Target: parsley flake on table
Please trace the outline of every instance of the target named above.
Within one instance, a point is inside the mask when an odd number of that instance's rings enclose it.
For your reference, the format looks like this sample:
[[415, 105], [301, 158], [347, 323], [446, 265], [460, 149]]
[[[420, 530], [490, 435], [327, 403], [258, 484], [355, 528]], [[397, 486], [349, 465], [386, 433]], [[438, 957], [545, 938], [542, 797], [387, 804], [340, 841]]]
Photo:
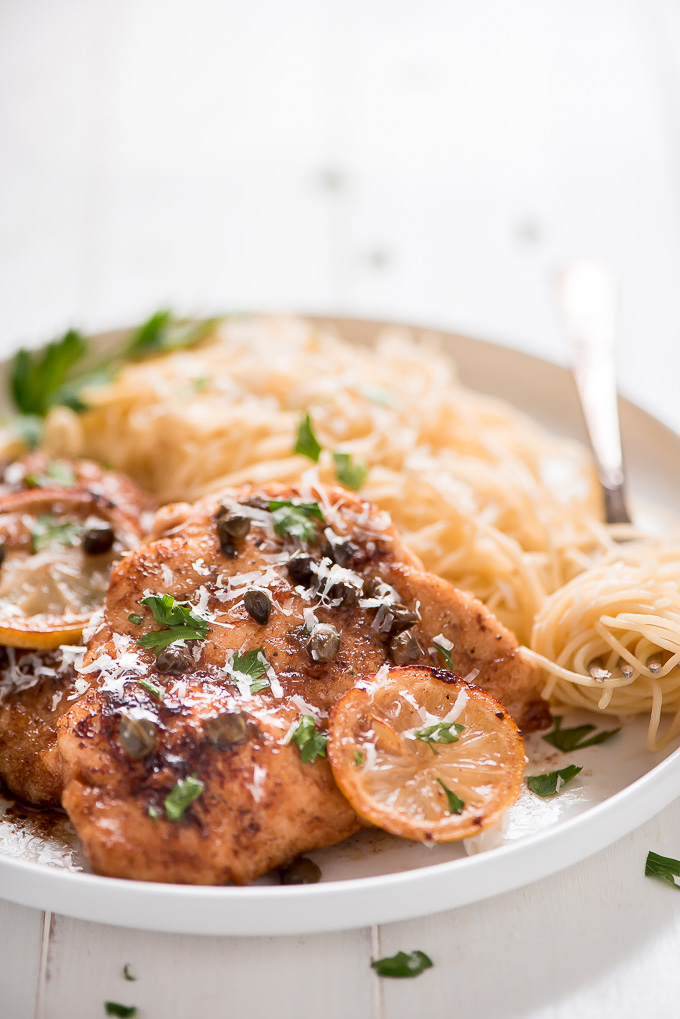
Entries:
[[541, 738], [554, 747], [566, 753], [575, 750], [579, 750], [603, 743], [616, 735], [621, 731], [620, 727], [612, 730], [604, 730], [593, 736], [588, 735], [596, 729], [595, 724], [585, 724], [570, 728], [562, 728], [562, 716], [554, 716], [554, 730]]
[[209, 626], [209, 622], [194, 612], [188, 602], [176, 602], [172, 596], [165, 594], [161, 595], [151, 595], [141, 599], [140, 604], [150, 608], [155, 621], [165, 627], [163, 630], [151, 632], [137, 639], [137, 644], [143, 648], [159, 651], [178, 640], [202, 640], [206, 638]]
[[457, 815], [461, 814], [465, 806], [464, 801], [457, 796], [453, 791], [448, 788], [441, 778], [436, 778], [437, 783], [442, 787], [446, 795], [448, 802], [449, 812], [453, 815]]
[[188, 806], [202, 794], [205, 785], [195, 775], [179, 780], [165, 799], [164, 803], [167, 818], [173, 821], [180, 820]]
[[645, 876], [656, 877], [666, 882], [675, 888], [680, 888], [680, 885], [675, 881], [675, 877], [680, 876], [680, 861], [672, 858], [662, 856], [649, 850], [646, 861], [645, 868]]
[[[434, 754], [439, 755], [434, 745], [435, 743], [444, 744], [451, 744], [459, 741], [459, 735], [465, 728], [462, 724], [454, 722], [447, 723], [443, 721], [417, 730], [413, 733], [416, 739], [427, 743]], [[451, 732], [451, 728], [455, 729], [455, 733]]]
[[416, 950], [410, 953], [399, 952], [393, 956], [371, 961], [371, 966], [379, 976], [394, 978], [405, 978], [417, 976], [434, 965], [431, 959], [422, 951]]
[[84, 529], [82, 524], [72, 521], [65, 521], [57, 522], [52, 514], [41, 514], [36, 520], [31, 533], [33, 551], [38, 552], [54, 544], [58, 544], [69, 547], [76, 547]]
[[307, 413], [298, 426], [296, 442], [294, 448], [294, 453], [302, 455], [308, 458], [314, 462], [318, 462], [322, 449], [322, 447], [315, 434], [309, 413]]
[[354, 460], [351, 454], [340, 452], [332, 452], [336, 476], [339, 481], [348, 488], [357, 491], [362, 488], [369, 474], [369, 468], [362, 460], [358, 459]]
[[440, 644], [433, 640], [433, 645], [441, 656], [448, 669], [453, 672], [455, 671], [453, 665], [452, 658], [450, 650], [445, 648]]
[[136, 1017], [138, 1010], [136, 1006], [128, 1006], [112, 1001], [107, 1001], [105, 1004], [105, 1014], [111, 1016], [122, 1017], [122, 1019], [126, 1019], [126, 1017]]
[[317, 757], [325, 758], [327, 754], [328, 735], [317, 731], [313, 715], [304, 715], [292, 735], [292, 738], [300, 750], [300, 758], [303, 763], [313, 763]]
[[135, 981], [138, 979], [132, 974], [130, 964], [126, 963], [123, 968], [123, 975], [125, 980], [130, 981]]
[[295, 503], [290, 500], [269, 500], [269, 508], [272, 513], [274, 530], [278, 535], [283, 537], [287, 536], [295, 537], [304, 542], [313, 541], [317, 536], [317, 529], [315, 520], [325, 524], [325, 519], [317, 502], [305, 503]]
[[531, 776], [527, 777], [527, 784], [530, 790], [540, 797], [546, 798], [554, 795], [577, 776], [582, 770], [582, 766], [572, 765], [563, 769], [539, 775]]

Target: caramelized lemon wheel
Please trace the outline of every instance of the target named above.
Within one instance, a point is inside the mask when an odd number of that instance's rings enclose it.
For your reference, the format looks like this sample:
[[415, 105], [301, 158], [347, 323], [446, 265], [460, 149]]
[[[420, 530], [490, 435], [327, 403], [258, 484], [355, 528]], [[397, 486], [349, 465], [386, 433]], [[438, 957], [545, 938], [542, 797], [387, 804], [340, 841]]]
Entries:
[[519, 795], [525, 761], [524, 745], [516, 724], [497, 700], [446, 671], [420, 666], [391, 669], [386, 676], [362, 681], [339, 700], [331, 712], [328, 754], [337, 784], [358, 814], [388, 832], [414, 840], [447, 842], [474, 835], [493, 824]]

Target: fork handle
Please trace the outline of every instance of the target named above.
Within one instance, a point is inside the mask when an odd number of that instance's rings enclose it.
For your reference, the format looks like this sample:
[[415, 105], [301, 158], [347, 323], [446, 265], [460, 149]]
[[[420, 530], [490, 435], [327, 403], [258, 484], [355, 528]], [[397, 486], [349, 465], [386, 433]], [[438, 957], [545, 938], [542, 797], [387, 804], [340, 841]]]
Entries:
[[585, 259], [576, 262], [561, 273], [558, 279], [558, 294], [571, 347], [574, 373], [588, 432], [604, 494], [606, 523], [631, 523], [631, 518], [626, 505], [624, 472], [621, 446], [615, 364], [615, 326], [613, 281], [608, 266], [599, 260]]

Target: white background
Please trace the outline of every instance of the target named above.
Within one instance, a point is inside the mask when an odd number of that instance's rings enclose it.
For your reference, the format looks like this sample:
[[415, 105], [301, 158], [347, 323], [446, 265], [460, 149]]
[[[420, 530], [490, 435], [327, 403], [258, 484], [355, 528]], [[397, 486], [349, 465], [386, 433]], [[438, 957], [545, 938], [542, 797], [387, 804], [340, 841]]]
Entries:
[[[182, 311], [299, 309], [409, 320], [467, 331], [564, 362], [566, 354], [552, 300], [551, 278], [575, 254], [597, 252], [611, 260], [619, 283], [621, 390], [678, 428], [677, 378], [680, 364], [680, 4], [671, 0], [342, 0], [80, 0], [0, 0], [0, 354], [20, 343], [40, 343], [71, 324], [91, 329], [128, 323], [167, 303]], [[647, 848], [680, 857], [680, 807], [673, 807], [608, 851], [540, 885], [434, 918], [365, 932], [292, 939], [207, 939], [149, 935], [98, 927], [0, 904], [0, 1013], [9, 1019], [98, 1017], [107, 998], [139, 1004], [141, 1017], [363, 1017], [397, 1019], [418, 1014], [544, 1019], [679, 1015], [680, 896], [642, 876]], [[433, 956], [436, 966], [414, 982], [378, 982], [367, 966], [379, 943], [383, 954], [420, 947]], [[141, 979], [134, 984], [121, 981], [120, 968], [129, 960]]]

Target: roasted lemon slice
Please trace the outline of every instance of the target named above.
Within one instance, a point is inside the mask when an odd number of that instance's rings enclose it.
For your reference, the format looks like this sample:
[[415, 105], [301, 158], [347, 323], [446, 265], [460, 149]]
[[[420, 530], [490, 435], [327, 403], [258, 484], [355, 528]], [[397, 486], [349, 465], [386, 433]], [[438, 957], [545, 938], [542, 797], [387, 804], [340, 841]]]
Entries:
[[0, 644], [22, 648], [53, 649], [62, 644], [77, 642], [93, 613], [103, 602], [112, 565], [124, 552], [138, 544], [138, 539], [127, 517], [117, 512], [107, 500], [82, 491], [50, 489], [14, 492], [0, 498]]
[[395, 668], [359, 683], [339, 700], [331, 712], [328, 752], [336, 782], [357, 813], [377, 826], [399, 836], [422, 841], [451, 841], [477, 834], [495, 822], [519, 795], [525, 760], [524, 746], [516, 724], [497, 700], [446, 671], [422, 666]]

